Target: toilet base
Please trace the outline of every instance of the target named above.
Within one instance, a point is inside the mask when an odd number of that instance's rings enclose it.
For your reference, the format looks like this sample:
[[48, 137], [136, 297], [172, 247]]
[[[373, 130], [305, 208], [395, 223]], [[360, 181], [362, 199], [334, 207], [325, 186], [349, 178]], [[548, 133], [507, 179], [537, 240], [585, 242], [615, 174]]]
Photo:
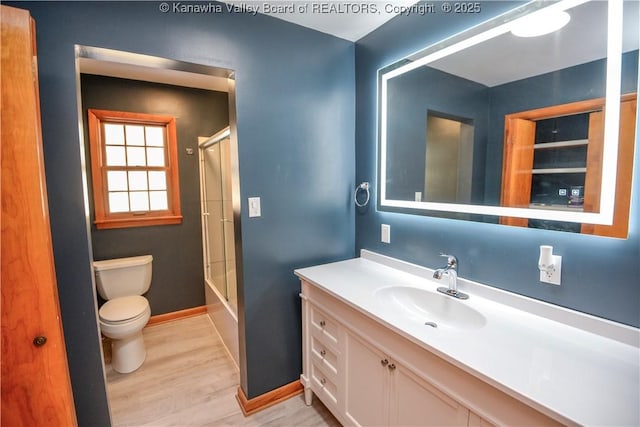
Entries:
[[140, 367], [146, 358], [146, 351], [142, 331], [141, 331], [130, 336], [120, 339], [112, 339], [112, 357], [111, 364], [113, 369], [120, 373], [129, 373], [134, 371]]

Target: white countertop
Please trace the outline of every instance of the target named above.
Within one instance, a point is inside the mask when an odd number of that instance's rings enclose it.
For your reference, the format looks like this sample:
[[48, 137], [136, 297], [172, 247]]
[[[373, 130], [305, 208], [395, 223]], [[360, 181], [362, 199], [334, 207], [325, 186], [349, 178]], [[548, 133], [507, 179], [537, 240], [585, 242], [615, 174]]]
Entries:
[[492, 288], [459, 278], [459, 289], [469, 294], [471, 298], [460, 302], [482, 313], [486, 319], [484, 327], [477, 329], [431, 328], [385, 307], [373, 294], [377, 289], [390, 286], [409, 286], [435, 291], [438, 286], [447, 286], [447, 282], [431, 279], [432, 270], [363, 250], [361, 258], [296, 270], [295, 274], [324, 290], [368, 316], [384, 323], [405, 337], [462, 369], [561, 422], [585, 425], [612, 426], [640, 426], [640, 330], [627, 326]]

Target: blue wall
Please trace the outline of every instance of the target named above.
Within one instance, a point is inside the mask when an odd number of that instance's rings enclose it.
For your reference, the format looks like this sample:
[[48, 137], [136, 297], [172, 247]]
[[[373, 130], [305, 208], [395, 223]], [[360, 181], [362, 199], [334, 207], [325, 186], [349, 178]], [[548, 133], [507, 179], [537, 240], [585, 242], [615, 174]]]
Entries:
[[[375, 197], [367, 209], [356, 214], [356, 246], [358, 250], [365, 248], [422, 265], [433, 267], [443, 265], [443, 259], [438, 256], [439, 252], [453, 253], [459, 257], [461, 276], [520, 294], [635, 326], [640, 326], [640, 287], [638, 280], [640, 273], [640, 181], [640, 167], [635, 167], [629, 238], [625, 240], [480, 223], [377, 211]], [[467, 27], [486, 20], [515, 5], [508, 2], [482, 2], [483, 13], [473, 16], [431, 15], [424, 17], [397, 17], [356, 43], [356, 181], [376, 181], [376, 78], [377, 70]], [[540, 244], [552, 244], [556, 254], [563, 256], [563, 280], [560, 288], [540, 283], [537, 262]], [[391, 244], [380, 244], [380, 227], [382, 223], [391, 224]], [[635, 159], [636, 165], [640, 164], [640, 150], [636, 149]]]
[[[243, 288], [239, 289], [241, 332], [245, 337], [241, 383], [249, 399], [299, 378], [301, 365], [299, 284], [292, 272], [296, 268], [354, 256], [354, 212], [350, 198], [354, 183], [354, 146], [355, 98], [354, 47], [352, 43], [262, 15], [253, 16], [239, 13], [199, 14], [160, 13], [159, 2], [28, 2], [12, 4], [30, 10], [36, 21], [43, 135], [54, 248], [62, 315], [79, 425], [108, 425], [109, 420], [102, 371], [91, 278], [91, 256], [83, 195], [74, 48], [78, 44], [147, 54], [236, 70], [237, 115], [242, 206]], [[246, 213], [246, 199], [252, 196], [262, 197], [262, 217], [248, 219]]]

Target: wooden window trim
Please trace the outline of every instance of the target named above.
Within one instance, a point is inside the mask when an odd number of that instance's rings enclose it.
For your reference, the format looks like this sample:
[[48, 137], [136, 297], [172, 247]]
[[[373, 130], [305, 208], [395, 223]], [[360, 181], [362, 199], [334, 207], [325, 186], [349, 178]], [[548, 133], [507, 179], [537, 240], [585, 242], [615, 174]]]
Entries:
[[[107, 229], [133, 227], [178, 224], [182, 222], [179, 185], [177, 138], [175, 118], [171, 116], [167, 116], [93, 109], [88, 109], [90, 151], [95, 219], [94, 223], [98, 229]], [[164, 126], [166, 130], [167, 191], [168, 209], [160, 211], [113, 213], [108, 213], [108, 193], [106, 189], [106, 179], [105, 152], [102, 137], [102, 122], [111, 122], [132, 123], [148, 125]]]

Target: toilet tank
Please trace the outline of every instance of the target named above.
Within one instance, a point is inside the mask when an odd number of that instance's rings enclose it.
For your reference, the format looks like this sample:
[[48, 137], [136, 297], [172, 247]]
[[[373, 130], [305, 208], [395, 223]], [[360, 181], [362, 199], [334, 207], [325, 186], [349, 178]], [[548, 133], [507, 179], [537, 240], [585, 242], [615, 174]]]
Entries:
[[96, 279], [97, 290], [101, 297], [106, 300], [125, 296], [142, 295], [147, 292], [151, 284], [152, 270], [152, 263], [153, 257], [149, 255], [131, 257], [105, 260], [92, 262]]

